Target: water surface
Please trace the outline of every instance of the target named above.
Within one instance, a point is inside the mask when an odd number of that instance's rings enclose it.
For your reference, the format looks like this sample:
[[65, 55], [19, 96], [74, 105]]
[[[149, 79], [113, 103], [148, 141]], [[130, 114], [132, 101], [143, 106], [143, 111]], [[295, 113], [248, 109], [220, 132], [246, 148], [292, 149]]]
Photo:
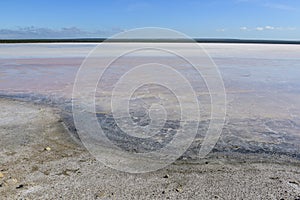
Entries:
[[[227, 96], [227, 108], [226, 121], [221, 137], [214, 151], [223, 151], [249, 153], [278, 153], [300, 158], [300, 53], [300, 45], [249, 44], [202, 44], [217, 65], [223, 78]], [[97, 44], [0, 44], [0, 91], [3, 96], [17, 96], [35, 100], [42, 99], [47, 103], [65, 104], [61, 108], [69, 107], [73, 86], [77, 71], [85, 58]], [[194, 71], [187, 68], [186, 64], [167, 56], [152, 53], [146, 55], [142, 54], [125, 58], [113, 65], [103, 83], [104, 90], [97, 91], [99, 113], [104, 110], [104, 102], [102, 97], [106, 95], [105, 91], [114, 87], [114, 81], [134, 63], [152, 61], [154, 57], [157, 62], [161, 62], [177, 68], [180, 73], [185, 74], [197, 90], [196, 93], [198, 98], [202, 103], [203, 116], [197, 142], [191, 147], [190, 152], [203, 140], [202, 130], [206, 130], [209, 117], [209, 95], [204, 82], [195, 75]], [[167, 135], [172, 136], [172, 133], [166, 133], [162, 131], [161, 137], [145, 146], [137, 147], [137, 151], [145, 151], [169, 141]], [[173, 44], [166, 44], [169, 48], [189, 50], [191, 56], [198, 56], [185, 44]], [[112, 131], [108, 124], [104, 123], [112, 139], [120, 136], [121, 130]], [[109, 58], [115, 47], [113, 46], [103, 53], [103, 59]], [[146, 115], [137, 116], [136, 122], [141, 123], [148, 123], [139, 118], [148, 117]], [[169, 107], [174, 109], [176, 99], [170, 99]], [[151, 96], [145, 96], [149, 102], [155, 102]], [[161, 91], [153, 87], [150, 94]], [[108, 116], [99, 115], [103, 123]], [[130, 150], [132, 146], [126, 145], [122, 147]], [[126, 141], [133, 139], [124, 136]], [[177, 128], [171, 126], [170, 131]], [[101, 68], [101, 58], [99, 64]], [[149, 144], [154, 145], [149, 148]]]

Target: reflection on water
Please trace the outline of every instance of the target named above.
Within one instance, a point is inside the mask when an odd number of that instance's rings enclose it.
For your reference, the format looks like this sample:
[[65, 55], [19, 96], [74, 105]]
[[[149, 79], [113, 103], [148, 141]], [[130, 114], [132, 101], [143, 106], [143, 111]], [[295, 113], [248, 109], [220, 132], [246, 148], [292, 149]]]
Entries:
[[[294, 156], [300, 158], [300, 46], [296, 45], [223, 44], [205, 44], [204, 46], [218, 66], [223, 78], [227, 95], [227, 110], [226, 123], [221, 137], [214, 151], [234, 151], [246, 153], [252, 153], [263, 152], [267, 153], [276, 152]], [[88, 52], [94, 48], [95, 44], [19, 44], [15, 45], [0, 45], [0, 92], [4, 95], [16, 95], [37, 101], [41, 100], [50, 103], [64, 104], [62, 108], [70, 108], [69, 101], [72, 95], [72, 89], [77, 71]], [[198, 90], [197, 95], [202, 104], [202, 109], [205, 117], [206, 109], [210, 109], [208, 103], [209, 95], [203, 80], [198, 80], [193, 71], [186, 70], [186, 66], [175, 59], [159, 55], [156, 62], [162, 62], [175, 67], [187, 76]], [[135, 58], [127, 58], [116, 64], [118, 70], [107, 72], [111, 74], [111, 79], [105, 82], [107, 88], [113, 87], [113, 80], [136, 60], [153, 60], [154, 55], [148, 56], [140, 55]], [[160, 146], [165, 142], [169, 141], [168, 137], [173, 135], [172, 122], [165, 126], [172, 126], [164, 129], [157, 137], [161, 136], [157, 143], [147, 146], [141, 146], [135, 147], [135, 151], [143, 151], [152, 149], [154, 144]], [[208, 118], [203, 118], [199, 128], [199, 133], [195, 142], [187, 153], [192, 153], [203, 138], [202, 134], [207, 128]], [[98, 114], [104, 127], [115, 123], [109, 116]], [[112, 139], [122, 136], [120, 130], [107, 128], [108, 133]], [[134, 118], [139, 123], [146, 123], [145, 115]], [[165, 44], [175, 48], [188, 48], [183, 44]], [[109, 52], [113, 51], [113, 47], [102, 57], [109, 56]], [[126, 143], [125, 148], [130, 150], [130, 143]], [[106, 93], [102, 91], [98, 97]], [[105, 124], [106, 119], [109, 123]]]

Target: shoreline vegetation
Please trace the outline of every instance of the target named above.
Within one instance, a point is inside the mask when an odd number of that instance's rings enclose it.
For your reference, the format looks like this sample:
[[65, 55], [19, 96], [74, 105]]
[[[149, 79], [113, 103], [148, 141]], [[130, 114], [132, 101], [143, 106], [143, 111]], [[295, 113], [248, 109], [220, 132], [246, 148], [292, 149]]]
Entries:
[[190, 39], [120, 39], [100, 38], [70, 38], [66, 39], [0, 39], [0, 44], [8, 44], [13, 43], [11, 44], [20, 43], [87, 43], [110, 42], [115, 43], [113, 42], [130, 43], [137, 43], [141, 42], [146, 43], [190, 43], [194, 42], [201, 43], [225, 43], [248, 44], [291, 44], [300, 45], [300, 40], [268, 40], [246, 39], [198, 39], [200, 38]]

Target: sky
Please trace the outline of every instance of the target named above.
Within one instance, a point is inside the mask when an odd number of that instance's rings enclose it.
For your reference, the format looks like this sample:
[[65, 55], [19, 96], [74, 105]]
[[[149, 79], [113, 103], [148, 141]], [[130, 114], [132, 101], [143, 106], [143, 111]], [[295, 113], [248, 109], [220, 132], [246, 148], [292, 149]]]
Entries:
[[0, 3], [0, 39], [39, 38], [67, 38], [110, 37], [117, 33], [135, 28], [150, 27], [157, 27], [173, 29], [195, 38], [228, 38], [251, 39], [273, 39], [300, 40], [300, 0], [2, 0]]

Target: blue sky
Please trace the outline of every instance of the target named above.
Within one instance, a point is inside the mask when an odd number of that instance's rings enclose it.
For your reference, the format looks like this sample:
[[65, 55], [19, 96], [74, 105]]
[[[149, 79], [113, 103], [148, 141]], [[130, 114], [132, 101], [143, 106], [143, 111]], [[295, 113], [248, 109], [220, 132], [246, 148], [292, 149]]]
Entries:
[[144, 27], [159, 27], [175, 29], [184, 33], [192, 37], [203, 38], [242, 38], [265, 39], [287, 39], [300, 40], [300, 0], [294, 0], [188, 0], [92, 0], [4, 0], [0, 2], [0, 38], [51, 38], [108, 37], [123, 30]]

